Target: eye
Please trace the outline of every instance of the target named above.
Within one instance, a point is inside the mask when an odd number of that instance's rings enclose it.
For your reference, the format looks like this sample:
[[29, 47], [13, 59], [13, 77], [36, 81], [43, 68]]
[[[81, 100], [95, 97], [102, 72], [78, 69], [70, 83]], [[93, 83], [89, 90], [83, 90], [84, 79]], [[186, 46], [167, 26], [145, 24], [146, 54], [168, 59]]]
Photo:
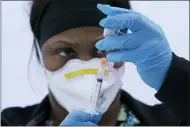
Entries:
[[58, 53], [60, 54], [58, 55], [63, 56], [67, 56], [65, 52], [63, 51], [62, 51]]
[[58, 52], [60, 56], [69, 57], [74, 55], [76, 53], [70, 48], [63, 48], [58, 51]]

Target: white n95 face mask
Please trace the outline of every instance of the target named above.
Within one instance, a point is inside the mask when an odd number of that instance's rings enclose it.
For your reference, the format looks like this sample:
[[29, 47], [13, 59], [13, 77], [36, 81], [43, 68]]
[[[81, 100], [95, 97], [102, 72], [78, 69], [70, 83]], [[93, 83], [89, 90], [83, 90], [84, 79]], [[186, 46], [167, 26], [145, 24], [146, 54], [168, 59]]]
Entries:
[[[74, 110], [84, 110], [88, 111], [90, 107], [90, 103], [92, 96], [94, 87], [96, 86], [97, 80], [97, 73], [98, 69], [100, 66], [100, 60], [102, 59], [95, 58], [88, 61], [83, 61], [76, 59], [68, 61], [62, 68], [54, 72], [51, 72], [46, 70], [48, 79], [48, 83], [49, 89], [58, 103], [59, 104], [69, 112], [73, 111]], [[108, 109], [116, 97], [120, 87], [117, 86], [116, 81], [114, 75], [109, 75], [104, 78], [100, 92], [100, 96], [98, 102], [96, 111], [98, 112], [105, 113]], [[117, 70], [120, 77], [123, 76], [124, 70], [124, 64], [122, 67]]]

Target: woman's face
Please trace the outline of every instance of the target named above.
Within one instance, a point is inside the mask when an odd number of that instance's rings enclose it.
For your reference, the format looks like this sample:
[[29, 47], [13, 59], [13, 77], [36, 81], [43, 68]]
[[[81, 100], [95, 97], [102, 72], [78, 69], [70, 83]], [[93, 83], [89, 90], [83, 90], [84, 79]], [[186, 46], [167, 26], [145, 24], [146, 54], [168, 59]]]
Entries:
[[[54, 36], [50, 38], [46, 41], [42, 47], [42, 54], [44, 62], [45, 65], [47, 69], [51, 71], [55, 71], [59, 69], [65, 65], [67, 61], [71, 60], [72, 59], [78, 59], [82, 60], [87, 61], [93, 58], [100, 58], [104, 56], [104, 54], [103, 53], [98, 51], [95, 47], [95, 43], [99, 40], [103, 39], [103, 28], [99, 27], [79, 27], [81, 28], [76, 28], [70, 29]], [[124, 63], [115, 63], [113, 67], [117, 68], [121, 67]]]
[[[48, 70], [53, 71], [59, 70], [61, 68], [70, 60], [73, 59], [78, 59], [82, 60], [87, 61], [93, 58], [100, 58], [104, 56], [104, 54], [98, 51], [95, 47], [95, 43], [99, 40], [103, 39], [103, 29], [99, 27], [80, 27], [82, 28], [78, 28], [70, 29], [52, 37], [48, 40], [46, 41], [42, 47], [42, 54], [44, 62], [45, 65]], [[115, 121], [119, 111], [120, 107], [120, 102], [119, 95], [112, 104], [109, 109], [104, 115], [100, 123], [100, 125], [105, 125], [113, 123], [113, 125], [115, 125]], [[64, 114], [66, 114], [60, 110], [57, 107], [56, 102], [50, 91], [50, 101], [54, 110], [59, 114], [60, 112], [60, 116]], [[115, 63], [113, 67], [117, 68], [121, 67], [124, 63]], [[62, 118], [64, 117], [59, 117]]]

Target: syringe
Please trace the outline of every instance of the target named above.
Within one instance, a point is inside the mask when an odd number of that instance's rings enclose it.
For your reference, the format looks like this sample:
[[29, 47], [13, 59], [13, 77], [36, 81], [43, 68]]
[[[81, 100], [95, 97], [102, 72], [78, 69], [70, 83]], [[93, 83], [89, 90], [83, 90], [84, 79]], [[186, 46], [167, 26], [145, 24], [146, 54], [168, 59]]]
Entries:
[[97, 79], [97, 82], [93, 92], [92, 99], [90, 105], [90, 114], [94, 114], [98, 112], [96, 112], [96, 107], [98, 103], [99, 94], [100, 92], [103, 80], [104, 79]]
[[97, 77], [97, 82], [93, 92], [92, 97], [90, 104], [90, 114], [94, 114], [98, 112], [96, 112], [96, 107], [98, 103], [99, 96], [102, 85], [104, 73], [105, 71], [105, 67], [107, 63], [107, 61], [104, 57], [101, 61], [101, 68], [99, 68], [99, 71]]

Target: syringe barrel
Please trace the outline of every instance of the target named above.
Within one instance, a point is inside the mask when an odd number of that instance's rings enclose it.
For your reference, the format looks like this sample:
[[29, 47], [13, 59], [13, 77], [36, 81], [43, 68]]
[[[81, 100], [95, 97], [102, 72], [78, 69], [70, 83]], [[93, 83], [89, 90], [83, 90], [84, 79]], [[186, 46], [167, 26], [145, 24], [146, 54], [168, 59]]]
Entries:
[[99, 94], [101, 89], [102, 81], [104, 80], [100, 79], [97, 79], [97, 83], [94, 89], [91, 102], [90, 107], [90, 113], [92, 113], [96, 112], [96, 107], [98, 102]]

